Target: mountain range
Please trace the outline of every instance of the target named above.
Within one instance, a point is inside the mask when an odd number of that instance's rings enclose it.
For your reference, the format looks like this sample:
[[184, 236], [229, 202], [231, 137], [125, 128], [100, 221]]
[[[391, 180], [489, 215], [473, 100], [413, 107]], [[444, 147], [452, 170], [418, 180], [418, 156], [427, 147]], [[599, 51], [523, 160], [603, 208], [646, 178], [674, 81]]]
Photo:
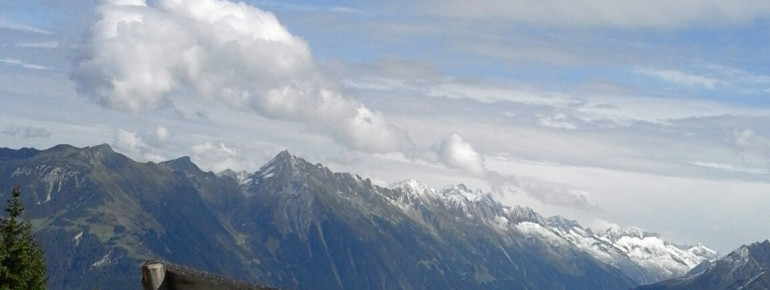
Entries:
[[721, 259], [713, 262], [705, 262], [690, 271], [687, 275], [647, 286], [639, 287], [638, 290], [689, 289], [716, 289], [753, 290], [770, 289], [770, 241], [765, 241], [742, 246]]
[[[461, 184], [435, 190], [412, 179], [382, 188], [354, 174], [332, 172], [321, 164], [313, 164], [283, 151], [254, 173], [226, 170], [217, 174], [200, 170], [187, 156], [162, 163], [140, 163], [114, 151], [107, 145], [82, 148], [61, 145], [45, 150], [0, 148], [0, 190], [0, 197], [7, 200], [12, 186], [21, 184], [28, 215], [46, 249], [49, 272], [49, 286], [53, 289], [108, 288], [135, 289], [140, 280], [139, 265], [146, 259], [161, 259], [248, 281], [279, 288], [368, 289], [390, 288], [413, 289], [628, 289], [659, 282], [649, 287], [683, 287], [684, 281], [700, 281], [729, 269], [745, 269], [732, 272], [732, 278], [754, 285], [766, 280], [767, 255], [741, 260], [735, 252], [721, 259], [714, 251], [702, 245], [685, 246], [671, 243], [659, 235], [634, 228], [594, 231], [562, 216], [544, 217], [525, 207], [503, 206], [492, 194], [474, 191]], [[744, 265], [765, 258], [753, 268]], [[740, 262], [725, 266], [725, 258]]]

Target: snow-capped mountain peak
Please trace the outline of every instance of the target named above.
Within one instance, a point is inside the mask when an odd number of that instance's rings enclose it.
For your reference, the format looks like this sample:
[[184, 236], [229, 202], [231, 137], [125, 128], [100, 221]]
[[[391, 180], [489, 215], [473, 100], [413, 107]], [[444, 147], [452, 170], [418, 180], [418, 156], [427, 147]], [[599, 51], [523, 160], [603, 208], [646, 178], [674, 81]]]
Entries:
[[516, 223], [527, 221], [532, 222], [546, 226], [547, 224], [542, 216], [530, 208], [528, 207], [515, 206], [511, 208], [506, 208], [506, 214]]
[[611, 228], [604, 232], [597, 235], [598, 238], [612, 243], [614, 247], [620, 250], [624, 253], [635, 263], [656, 274], [658, 280], [669, 277], [675, 277], [682, 276], [702, 262], [716, 259], [718, 253], [701, 245], [693, 246], [680, 246], [665, 240], [658, 234], [644, 231], [638, 228], [631, 228], [625, 229]]
[[456, 185], [452, 185], [448, 186], [441, 190], [441, 195], [446, 198], [451, 199], [457, 199], [458, 201], [463, 199], [472, 202], [476, 201], [482, 198], [483, 194], [480, 190], [474, 192], [466, 187], [464, 184], [460, 184]]
[[708, 248], [700, 243], [697, 243], [697, 244], [688, 248], [688, 252], [689, 252], [694, 255], [704, 257], [709, 261], [713, 261], [719, 258], [719, 253], [709, 248]]
[[399, 182], [390, 185], [389, 188], [394, 189], [400, 189], [403, 193], [411, 195], [417, 197], [417, 196], [426, 197], [437, 197], [436, 191], [432, 188], [416, 180], [410, 179]]
[[546, 218], [546, 222], [551, 228], [568, 231], [571, 230], [578, 229], [582, 231], [590, 231], [590, 229], [583, 229], [577, 221], [567, 219], [561, 216], [551, 216], [553, 217]]

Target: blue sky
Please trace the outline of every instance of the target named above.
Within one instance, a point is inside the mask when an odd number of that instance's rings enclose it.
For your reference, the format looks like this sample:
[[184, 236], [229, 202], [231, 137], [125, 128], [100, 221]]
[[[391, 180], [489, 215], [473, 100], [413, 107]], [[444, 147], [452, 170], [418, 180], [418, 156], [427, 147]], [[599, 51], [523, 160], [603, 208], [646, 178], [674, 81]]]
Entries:
[[62, 142], [84, 147], [108, 142], [116, 150], [141, 161], [160, 161], [188, 155], [205, 170], [219, 171], [226, 168], [253, 171], [284, 148], [311, 161], [367, 177], [382, 185], [413, 178], [437, 188], [458, 183], [496, 193], [505, 204], [529, 206], [546, 215], [560, 214], [592, 227], [635, 226], [660, 233], [680, 243], [701, 242], [724, 253], [742, 244], [770, 238], [770, 230], [755, 221], [770, 219], [770, 102], [770, 53], [770, 4], [756, 1], [537, 1], [344, 1], [252, 1], [236, 3], [223, 0], [81, 1], [66, 4], [44, 1], [6, 1], [0, 4], [0, 103], [6, 111], [0, 117], [0, 146], [46, 148]]

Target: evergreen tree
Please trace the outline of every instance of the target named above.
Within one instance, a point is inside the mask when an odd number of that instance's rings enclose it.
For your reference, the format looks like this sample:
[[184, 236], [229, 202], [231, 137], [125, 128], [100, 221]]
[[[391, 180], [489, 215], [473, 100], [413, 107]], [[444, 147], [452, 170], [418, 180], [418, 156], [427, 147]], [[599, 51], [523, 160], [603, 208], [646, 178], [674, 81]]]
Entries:
[[46, 267], [43, 249], [41, 245], [35, 241], [30, 221], [20, 219], [24, 208], [21, 202], [21, 188], [17, 186], [12, 189], [12, 198], [7, 202], [6, 211], [8, 216], [0, 219], [0, 262], [0, 289], [46, 289]]

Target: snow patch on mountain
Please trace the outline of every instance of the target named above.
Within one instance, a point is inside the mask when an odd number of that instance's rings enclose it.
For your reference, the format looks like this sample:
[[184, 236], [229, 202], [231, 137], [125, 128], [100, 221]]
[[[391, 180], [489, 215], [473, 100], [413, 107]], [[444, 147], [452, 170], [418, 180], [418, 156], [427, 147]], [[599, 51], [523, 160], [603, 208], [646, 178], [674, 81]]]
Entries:
[[538, 239], [556, 247], [573, 247], [592, 256], [599, 261], [617, 268], [643, 285], [683, 275], [704, 261], [713, 261], [719, 256], [716, 252], [700, 244], [693, 246], [680, 246], [667, 241], [657, 234], [648, 232], [635, 227], [625, 228], [611, 228], [601, 232], [594, 232], [589, 228], [584, 228], [576, 221], [557, 216], [545, 218], [530, 208], [517, 206], [513, 207], [504, 206], [489, 193], [471, 190], [462, 184], [449, 186], [439, 192], [415, 180], [407, 180], [390, 186], [391, 189], [400, 191], [404, 194], [392, 201], [406, 211], [411, 211], [413, 217], [421, 207], [431, 204], [443, 205], [448, 210], [460, 210], [464, 218], [469, 219], [477, 218], [504, 235], [508, 235], [514, 232], [529, 239]]
[[560, 246], [567, 246], [571, 244], [560, 235], [551, 229], [544, 226], [540, 224], [528, 221], [524, 221], [516, 224], [515, 227], [517, 230], [526, 235], [532, 237], [536, 237], [541, 239], [547, 242], [551, 245]]
[[657, 234], [645, 232], [637, 228], [631, 228], [629, 229], [609, 229], [605, 232], [599, 235], [599, 237], [612, 241], [614, 246], [621, 250], [629, 256], [631, 260], [645, 268], [649, 269], [668, 277], [678, 277], [685, 274], [696, 266], [704, 261], [717, 259], [716, 252], [701, 245], [691, 246], [679, 246], [665, 240]]
[[84, 231], [80, 231], [79, 233], [74, 236], [72, 240], [73, 242], [74, 247], [77, 247], [81, 241], [83, 236]]
[[453, 200], [465, 202], [471, 201], [470, 202], [476, 201], [482, 198], [482, 193], [479, 191], [474, 192], [469, 189], [463, 184], [457, 185], [451, 185], [443, 189], [441, 193], [444, 197], [450, 200]]
[[240, 187], [241, 184], [242, 185], [246, 184], [251, 181], [250, 177], [248, 172], [244, 170], [243, 171], [239, 171], [237, 172], [230, 169], [227, 169], [217, 174], [217, 176], [224, 177], [229, 177], [235, 180], [236, 180]]

